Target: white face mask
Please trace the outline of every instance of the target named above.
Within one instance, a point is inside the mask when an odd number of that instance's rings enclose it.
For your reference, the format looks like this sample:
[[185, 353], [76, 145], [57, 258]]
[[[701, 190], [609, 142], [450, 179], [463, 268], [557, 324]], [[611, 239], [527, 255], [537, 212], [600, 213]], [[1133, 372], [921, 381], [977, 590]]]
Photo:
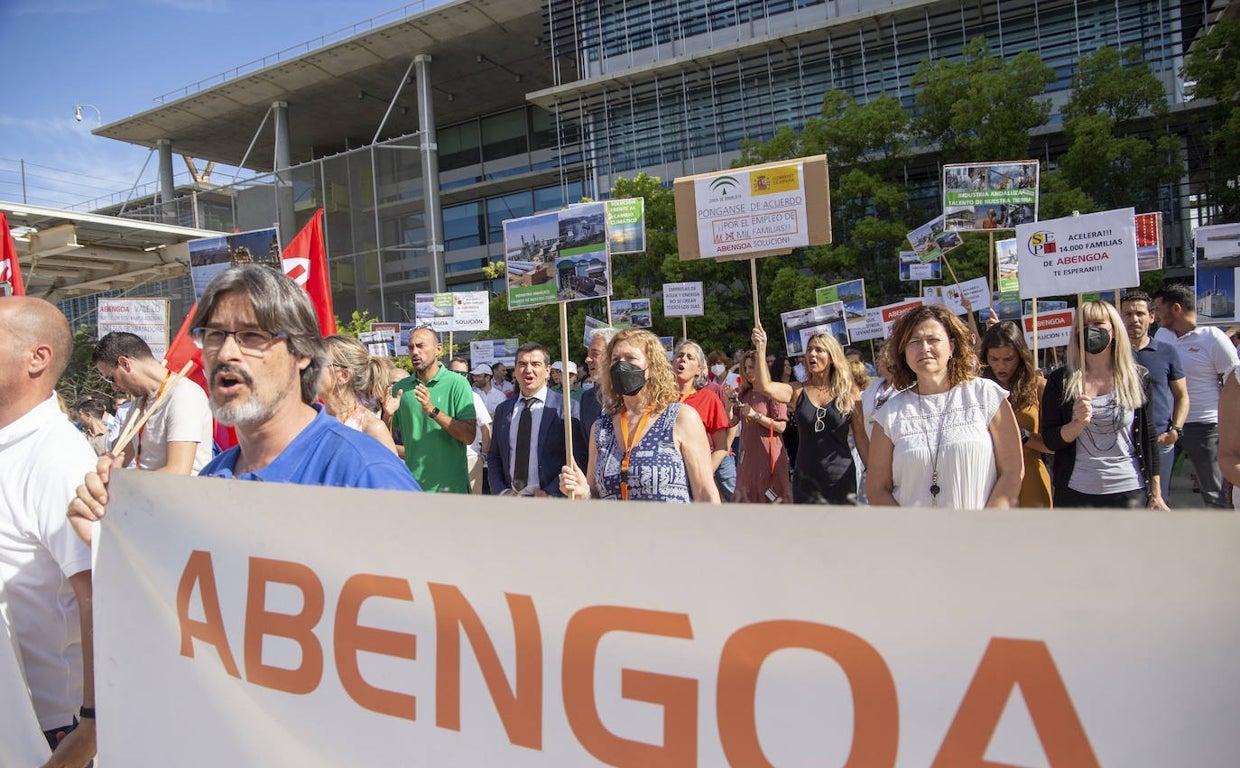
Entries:
[[722, 364], [714, 364], [710, 369], [716, 378], [722, 377], [727, 368]]
[[804, 383], [808, 378], [806, 369], [802, 363], [797, 363], [794, 367], [793, 371], [794, 375], [798, 382]]

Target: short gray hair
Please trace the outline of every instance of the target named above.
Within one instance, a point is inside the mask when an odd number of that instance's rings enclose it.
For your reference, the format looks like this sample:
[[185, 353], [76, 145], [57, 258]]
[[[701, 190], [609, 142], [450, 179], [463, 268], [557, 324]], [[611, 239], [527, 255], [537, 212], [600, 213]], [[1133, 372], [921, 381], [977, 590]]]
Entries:
[[302, 401], [310, 405], [317, 397], [320, 372], [328, 364], [328, 354], [310, 296], [291, 279], [270, 267], [259, 265], [245, 265], [226, 269], [211, 280], [198, 304], [198, 308], [191, 322], [191, 327], [203, 327], [209, 322], [221, 297], [234, 293], [243, 295], [251, 301], [259, 327], [270, 333], [283, 333], [287, 335], [286, 343], [292, 354], [309, 358], [310, 362], [300, 375]]

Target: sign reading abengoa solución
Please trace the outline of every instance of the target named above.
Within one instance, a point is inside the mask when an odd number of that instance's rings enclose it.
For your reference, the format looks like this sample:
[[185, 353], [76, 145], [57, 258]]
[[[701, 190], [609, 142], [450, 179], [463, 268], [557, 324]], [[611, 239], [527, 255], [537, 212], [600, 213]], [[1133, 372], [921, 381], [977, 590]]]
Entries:
[[793, 248], [830, 242], [830, 217], [825, 156], [817, 156], [680, 178], [674, 182], [678, 232], [681, 259], [755, 257], [786, 253]]

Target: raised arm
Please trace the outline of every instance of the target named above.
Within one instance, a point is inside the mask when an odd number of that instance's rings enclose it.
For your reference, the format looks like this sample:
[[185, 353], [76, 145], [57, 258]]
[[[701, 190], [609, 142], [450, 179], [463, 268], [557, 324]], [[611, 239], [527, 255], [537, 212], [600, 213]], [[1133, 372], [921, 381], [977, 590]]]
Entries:
[[784, 403], [791, 403], [795, 396], [795, 390], [790, 384], [773, 381], [766, 360], [767, 334], [760, 326], [754, 328], [751, 334], [751, 338], [754, 344], [756, 353], [754, 390], [774, 400]]

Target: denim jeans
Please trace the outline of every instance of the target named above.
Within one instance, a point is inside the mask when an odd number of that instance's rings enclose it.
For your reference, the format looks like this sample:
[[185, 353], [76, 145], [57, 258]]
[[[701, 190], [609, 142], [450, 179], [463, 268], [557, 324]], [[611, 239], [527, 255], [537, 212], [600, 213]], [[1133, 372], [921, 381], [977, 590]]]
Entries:
[[1222, 482], [1221, 472], [1218, 462], [1218, 425], [1214, 423], [1191, 422], [1185, 424], [1179, 444], [1194, 466], [1204, 504], [1208, 507], [1217, 508], [1225, 508], [1221, 492]]
[[736, 465], [735, 456], [730, 453], [721, 462], [714, 475], [715, 480], [723, 502], [730, 502], [736, 485]]

